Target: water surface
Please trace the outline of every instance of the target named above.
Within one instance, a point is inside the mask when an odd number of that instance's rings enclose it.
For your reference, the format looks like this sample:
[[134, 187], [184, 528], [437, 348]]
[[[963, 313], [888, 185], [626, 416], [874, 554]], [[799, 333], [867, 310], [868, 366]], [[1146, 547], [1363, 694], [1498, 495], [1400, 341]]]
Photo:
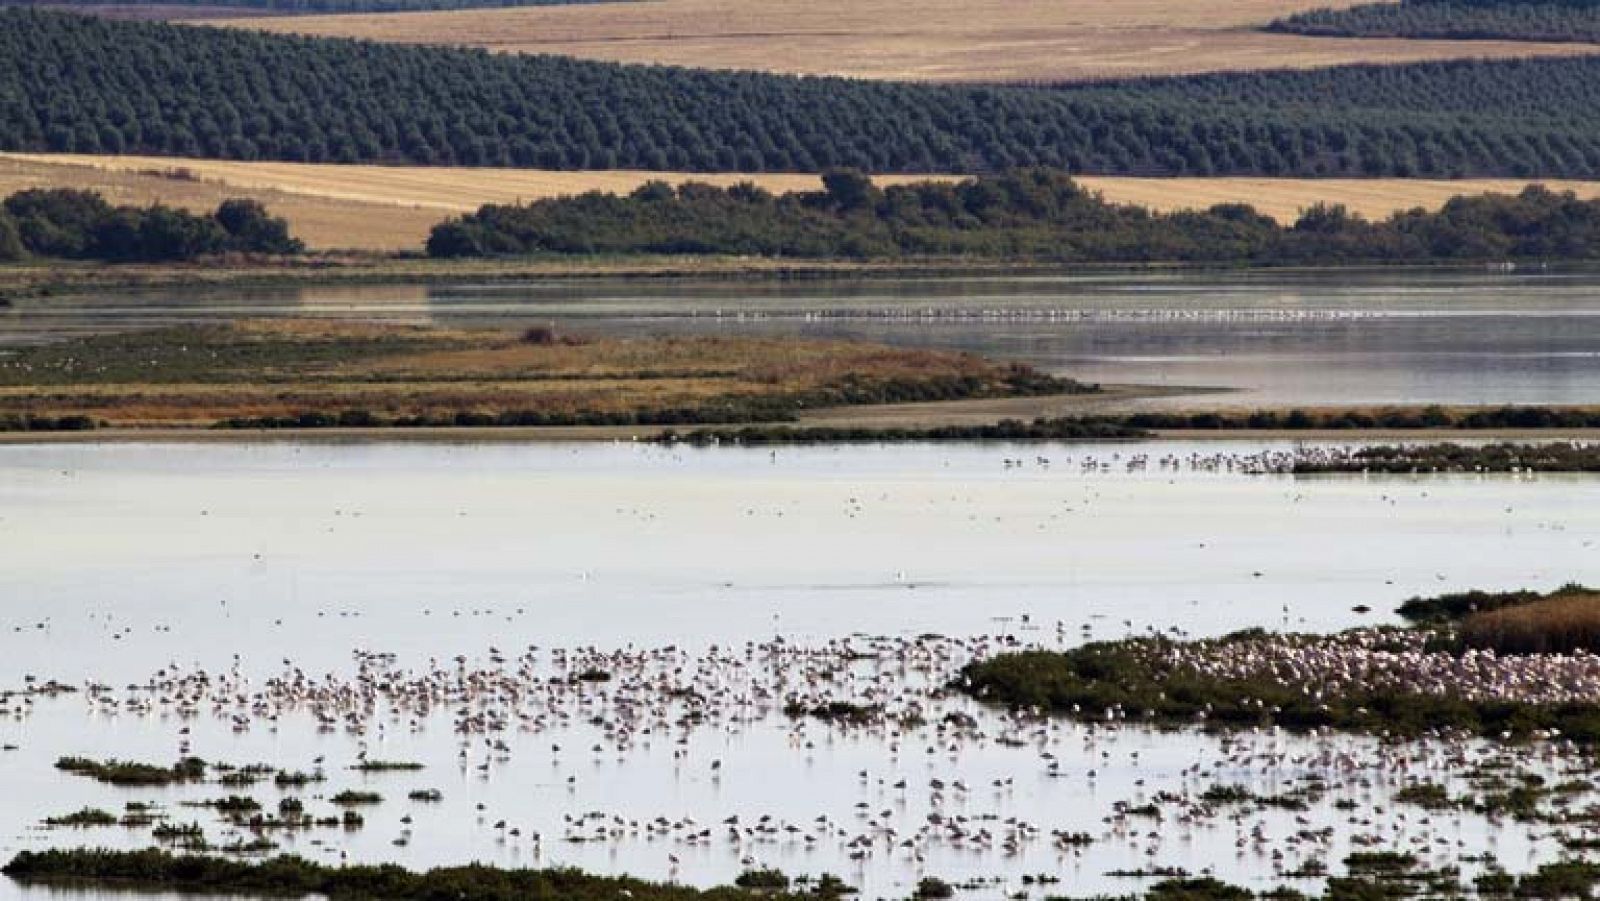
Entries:
[[1238, 393], [1217, 398], [1229, 404], [1441, 403], [1485, 404], [1594, 403], [1600, 400], [1600, 275], [1591, 273], [1381, 270], [1309, 273], [1244, 271], [966, 278], [813, 279], [785, 282], [681, 280], [549, 280], [531, 283], [101, 293], [25, 301], [0, 313], [0, 346], [110, 329], [253, 316], [316, 316], [471, 326], [545, 324], [604, 334], [750, 334], [861, 338], [900, 344], [952, 347], [1021, 360], [1089, 381], [1217, 387]]
[[[1007, 447], [937, 446], [703, 450], [632, 445], [315, 444], [0, 446], [0, 686], [20, 687], [27, 677], [104, 685], [121, 701], [158, 671], [239, 675], [256, 690], [288, 668], [342, 680], [356, 673], [356, 651], [391, 654], [396, 668], [491, 667], [497, 650], [543, 673], [563, 673], [552, 648], [673, 649], [686, 661], [773, 645], [822, 648], [839, 639], [988, 636], [1058, 647], [1160, 627], [1210, 635], [1250, 626], [1322, 630], [1381, 620], [1409, 595], [1600, 581], [1600, 481], [1580, 476], [1284, 477], [1158, 466], [1159, 458], [1255, 452], [1262, 444]], [[114, 828], [76, 833], [38, 829], [42, 817], [133, 800], [160, 801], [219, 841], [231, 838], [210, 813], [176, 805], [225, 793], [215, 785], [123, 791], [53, 770], [62, 754], [166, 761], [185, 751], [211, 759], [309, 769], [322, 757], [330, 782], [302, 792], [319, 815], [335, 790], [366, 786], [386, 795], [360, 831], [323, 830], [283, 839], [285, 849], [319, 860], [392, 860], [414, 867], [479, 860], [505, 865], [565, 865], [708, 885], [728, 882], [752, 862], [801, 873], [835, 872], [876, 897], [904, 897], [920, 876], [996, 881], [972, 897], [1022, 890], [1024, 874], [1051, 873], [1064, 880], [1035, 893], [1128, 892], [1144, 881], [1106, 875], [1159, 862], [1263, 887], [1276, 881], [1270, 852], [1300, 828], [1287, 810], [1179, 827], [1113, 817], [1113, 805], [1228, 782], [1279, 793], [1318, 773], [1338, 789], [1303, 815], [1336, 829], [1326, 847], [1296, 847], [1284, 867], [1318, 856], [1336, 864], [1366, 830], [1330, 805], [1339, 796], [1378, 806], [1408, 778], [1395, 753], [1424, 773], [1460, 749], [1434, 744], [1397, 752], [1357, 738], [1294, 739], [1265, 732], [1232, 745], [1186, 732], [1025, 726], [955, 698], [937, 709], [974, 714], [986, 739], [951, 739], [930, 723], [896, 738], [789, 721], [769, 701], [724, 711], [704, 727], [666, 725], [621, 744], [608, 727], [624, 716], [596, 691], [550, 702], [572, 717], [489, 735], [456, 733], [453, 708], [425, 717], [380, 712], [360, 731], [318, 728], [307, 712], [237, 722], [234, 704], [202, 705], [194, 717], [88, 704], [82, 694], [35, 700], [30, 713], [0, 718], [0, 797], [0, 854], [58, 843], [148, 844], [148, 833]], [[812, 829], [822, 815], [852, 836], [880, 817], [906, 836], [937, 812], [1001, 831], [1008, 817], [1100, 839], [1080, 855], [1031, 841], [1014, 853], [931, 841], [916, 858], [887, 846], [857, 860], [843, 837], [689, 846], [636, 833], [584, 844], [562, 840], [590, 812], [625, 822], [688, 818], [719, 830], [730, 815]], [[1490, 850], [1515, 869], [1560, 853], [1544, 830], [1454, 813], [1383, 835], [1439, 856]], [[361, 755], [426, 763], [423, 772], [362, 775], [345, 769]], [[912, 692], [918, 677], [866, 660], [858, 672]], [[440, 804], [406, 802], [407, 791], [428, 786], [444, 792]], [[0, 881], [0, 897], [51, 897]], [[247, 791], [271, 806], [284, 792], [267, 784]], [[932, 780], [973, 786], [959, 795], [928, 790]], [[1258, 823], [1273, 842], [1247, 840]]]

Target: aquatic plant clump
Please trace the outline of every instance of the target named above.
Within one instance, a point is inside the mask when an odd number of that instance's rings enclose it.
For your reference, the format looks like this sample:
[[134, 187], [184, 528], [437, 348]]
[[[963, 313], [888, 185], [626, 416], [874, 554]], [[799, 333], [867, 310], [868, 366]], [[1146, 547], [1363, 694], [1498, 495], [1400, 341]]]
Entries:
[[1333, 635], [1271, 634], [1257, 629], [1212, 640], [1181, 642], [1158, 636], [1092, 644], [1064, 652], [1022, 651], [968, 664], [958, 684], [981, 699], [1049, 710], [1088, 720], [1123, 720], [1241, 726], [1272, 725], [1304, 730], [1328, 727], [1366, 732], [1414, 735], [1450, 729], [1503, 738], [1555, 733], [1580, 741], [1600, 741], [1600, 656], [1585, 652], [1561, 655], [1503, 655], [1491, 650], [1453, 648], [1426, 630], [1356, 629]]
[[199, 758], [186, 758], [169, 767], [136, 762], [113, 760], [100, 761], [82, 757], [62, 757], [55, 763], [56, 769], [85, 776], [104, 783], [123, 786], [147, 786], [199, 781], [205, 777], [206, 763]]
[[[321, 895], [328, 898], [382, 898], [399, 901], [447, 898], [469, 901], [515, 898], [531, 901], [582, 901], [630, 898], [634, 901], [727, 901], [749, 898], [744, 890], [729, 887], [705, 890], [620, 877], [597, 876], [571, 869], [515, 870], [473, 865], [413, 872], [395, 865], [330, 867], [287, 855], [252, 864], [214, 857], [181, 856], [157, 851], [79, 850], [20, 851], [0, 872], [24, 884], [103, 886], [165, 891], [270, 894], [276, 896]], [[822, 893], [799, 895], [779, 891], [766, 896], [774, 899], [836, 897]]]
[[1298, 474], [1344, 472], [1435, 473], [1600, 472], [1600, 444], [1576, 442], [1554, 442], [1545, 444], [1504, 443], [1476, 446], [1450, 443], [1404, 446], [1378, 446], [1302, 459], [1291, 470]]
[[[794, 889], [778, 871], [750, 871], [740, 878], [739, 886], [704, 889], [589, 874], [573, 869], [515, 870], [476, 865], [412, 872], [395, 865], [330, 867], [287, 855], [250, 864], [216, 857], [177, 856], [161, 851], [76, 850], [21, 851], [0, 872], [23, 884], [284, 896], [321, 895], [331, 899], [380, 897], [397, 901], [449, 898], [459, 901], [499, 901], [507, 898], [552, 901], [628, 898], [638, 901], [737, 901], [757, 892], [776, 901], [832, 901], [855, 891], [833, 876], [793, 881]], [[1330, 878], [1321, 897], [1324, 901], [1469, 896], [1457, 869], [1427, 870], [1414, 856], [1396, 851], [1353, 852], [1344, 862], [1348, 875]], [[1575, 860], [1549, 863], [1519, 877], [1491, 864], [1474, 883], [1478, 896], [1546, 899], [1590, 897], [1600, 881], [1600, 864]], [[1147, 901], [1249, 901], [1256, 893], [1211, 877], [1179, 876], [1163, 878], [1135, 897]], [[918, 883], [913, 898], [940, 899], [955, 896], [955, 886], [929, 876]], [[1306, 899], [1306, 894], [1282, 887], [1261, 893], [1261, 898]], [[250, 844], [263, 848], [271, 843], [258, 840]]]

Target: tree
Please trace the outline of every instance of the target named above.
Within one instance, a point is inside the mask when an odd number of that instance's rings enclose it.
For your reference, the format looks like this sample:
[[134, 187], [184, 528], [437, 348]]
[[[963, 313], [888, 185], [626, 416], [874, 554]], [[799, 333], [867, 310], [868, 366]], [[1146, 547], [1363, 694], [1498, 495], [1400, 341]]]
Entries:
[[822, 180], [825, 191], [834, 204], [842, 211], [853, 211], [866, 208], [874, 204], [879, 196], [879, 192], [867, 176], [858, 171], [850, 170], [829, 170], [823, 174]]
[[92, 192], [67, 189], [30, 189], [11, 195], [5, 202], [5, 209], [16, 221], [24, 244], [29, 251], [40, 256], [71, 258], [82, 258], [92, 254], [95, 228], [110, 212], [110, 207], [100, 195]]
[[0, 208], [0, 262], [11, 262], [23, 259], [27, 256], [16, 221], [10, 214]]
[[226, 243], [226, 234], [214, 219], [197, 217], [184, 211], [158, 205], [144, 211], [139, 223], [140, 258], [155, 261], [174, 261], [190, 259], [222, 250]]
[[227, 249], [236, 251], [285, 255], [303, 252], [303, 243], [291, 237], [286, 220], [271, 216], [260, 202], [253, 199], [228, 199], [220, 205], [214, 217], [228, 235], [226, 243]]

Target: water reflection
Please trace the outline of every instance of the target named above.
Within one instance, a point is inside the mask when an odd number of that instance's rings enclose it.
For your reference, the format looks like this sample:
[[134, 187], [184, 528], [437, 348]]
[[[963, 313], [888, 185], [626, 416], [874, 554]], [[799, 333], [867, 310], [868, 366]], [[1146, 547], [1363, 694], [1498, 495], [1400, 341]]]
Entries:
[[754, 282], [690, 280], [562, 280], [509, 284], [164, 292], [43, 299], [0, 311], [0, 345], [108, 329], [247, 316], [311, 315], [468, 326], [548, 323], [599, 333], [631, 335], [660, 333], [795, 334], [953, 347], [1024, 360], [1091, 381], [1215, 386], [1239, 391], [1227, 403], [1591, 403], [1600, 393], [1600, 275], [1439, 271], [1352, 271], [1316, 273], [1174, 273], [972, 278], [833, 279]]

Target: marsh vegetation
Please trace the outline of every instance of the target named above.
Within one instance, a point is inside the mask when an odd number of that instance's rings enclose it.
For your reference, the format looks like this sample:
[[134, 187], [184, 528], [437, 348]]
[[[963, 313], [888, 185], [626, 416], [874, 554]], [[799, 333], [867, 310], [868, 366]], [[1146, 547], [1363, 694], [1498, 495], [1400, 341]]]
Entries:
[[959, 352], [908, 350], [863, 343], [782, 339], [732, 338], [588, 339], [566, 334], [531, 337], [528, 331], [463, 330], [305, 321], [242, 321], [226, 325], [185, 327], [100, 336], [19, 350], [0, 360], [0, 422], [22, 429], [87, 428], [104, 425], [264, 428], [681, 424], [703, 422], [785, 421], [813, 408], [902, 402], [1093, 393], [1094, 386]]
[[[1113, 723], [1121, 721], [1227, 729], [1266, 726], [1304, 731], [1324, 728], [1399, 736], [1458, 734], [1516, 740], [1554, 736], [1588, 744], [1600, 741], [1600, 658], [1586, 652], [1597, 648], [1600, 594], [1570, 587], [1545, 597], [1519, 593], [1484, 599], [1490, 609], [1467, 613], [1455, 624], [1360, 628], [1330, 635], [1284, 634], [1252, 629], [1218, 638], [1185, 641], [1158, 634], [1090, 644], [1064, 651], [1019, 651], [972, 663], [962, 673], [958, 686], [980, 699], [1020, 707], [1038, 708], [1084, 720]], [[1461, 596], [1410, 602], [1411, 614], [1438, 623], [1427, 611], [1459, 608]]]

